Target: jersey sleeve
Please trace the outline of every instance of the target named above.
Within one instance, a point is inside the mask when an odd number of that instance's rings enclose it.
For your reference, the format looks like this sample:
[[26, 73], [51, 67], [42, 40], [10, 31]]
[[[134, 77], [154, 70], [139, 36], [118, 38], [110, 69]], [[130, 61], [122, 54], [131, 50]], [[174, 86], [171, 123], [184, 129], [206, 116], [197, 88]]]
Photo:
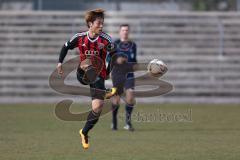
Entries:
[[76, 35], [75, 35], [68, 41], [63, 45], [61, 50], [60, 52], [59, 59], [59, 63], [63, 63], [63, 61], [67, 54], [69, 49], [71, 50], [79, 46], [78, 45], [79, 37], [77, 33]]
[[107, 67], [107, 75], [109, 75], [112, 69], [113, 65], [113, 59], [112, 59], [114, 56], [116, 52], [116, 48], [113, 42], [111, 37], [110, 36], [106, 36], [108, 37], [104, 37], [106, 38], [108, 43], [107, 44], [106, 48], [107, 52], [107, 56], [106, 60], [108, 64]]
[[134, 42], [133, 49], [134, 58], [133, 56], [133, 62], [137, 62], [137, 46]]

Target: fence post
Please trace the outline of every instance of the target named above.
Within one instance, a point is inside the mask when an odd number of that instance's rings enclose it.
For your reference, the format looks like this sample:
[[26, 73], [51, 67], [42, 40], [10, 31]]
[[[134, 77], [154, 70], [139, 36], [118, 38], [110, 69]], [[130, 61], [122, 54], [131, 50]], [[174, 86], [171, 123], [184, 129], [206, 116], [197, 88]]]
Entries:
[[40, 11], [42, 10], [42, 4], [43, 4], [42, 0], [38, 0], [38, 5], [37, 10]]

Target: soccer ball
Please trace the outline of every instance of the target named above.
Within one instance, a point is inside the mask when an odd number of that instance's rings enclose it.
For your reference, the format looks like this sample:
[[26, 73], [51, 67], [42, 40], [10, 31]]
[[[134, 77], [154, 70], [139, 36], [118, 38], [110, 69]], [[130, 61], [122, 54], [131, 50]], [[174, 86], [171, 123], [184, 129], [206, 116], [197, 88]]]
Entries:
[[166, 73], [168, 69], [166, 64], [162, 61], [157, 59], [154, 59], [150, 61], [147, 67], [148, 71], [150, 74], [151, 75], [155, 77], [160, 77]]

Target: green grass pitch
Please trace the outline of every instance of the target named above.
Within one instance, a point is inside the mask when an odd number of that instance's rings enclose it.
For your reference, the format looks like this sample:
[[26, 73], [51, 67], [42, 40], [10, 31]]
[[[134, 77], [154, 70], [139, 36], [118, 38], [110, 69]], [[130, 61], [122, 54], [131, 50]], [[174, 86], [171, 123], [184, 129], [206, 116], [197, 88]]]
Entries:
[[[180, 160], [240, 160], [240, 105], [203, 105], [183, 104], [179, 105], [161, 104], [146, 104], [138, 105], [134, 112], [135, 114], [133, 120], [136, 131], [132, 133], [122, 129], [124, 122], [124, 108], [121, 107], [120, 112], [119, 131], [115, 132], [111, 131], [110, 126], [111, 114], [103, 116], [90, 134], [90, 150], [83, 150], [80, 145], [78, 130], [83, 126], [84, 122], [68, 122], [57, 119], [54, 114], [54, 105], [49, 104], [35, 105], [32, 104], [24, 105], [0, 105], [0, 160], [78, 160], [82, 159], [87, 160]], [[191, 121], [185, 121], [173, 119], [152, 119], [147, 122], [146, 119], [139, 118], [136, 113], [141, 113], [141, 115], [149, 115], [152, 113], [160, 112], [164, 114], [184, 114], [189, 110], [191, 110]], [[72, 108], [73, 112], [84, 110], [85, 108], [75, 104]]]

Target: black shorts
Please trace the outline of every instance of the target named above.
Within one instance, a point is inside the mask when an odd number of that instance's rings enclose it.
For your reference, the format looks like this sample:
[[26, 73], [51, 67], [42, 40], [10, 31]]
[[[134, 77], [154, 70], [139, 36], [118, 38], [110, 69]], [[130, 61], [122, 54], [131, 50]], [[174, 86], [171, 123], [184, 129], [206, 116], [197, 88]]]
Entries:
[[134, 77], [128, 78], [125, 77], [127, 76], [122, 76], [124, 77], [119, 77], [115, 79], [114, 77], [113, 80], [113, 87], [116, 87], [117, 89], [117, 95], [122, 95], [124, 91], [124, 89], [134, 89], [135, 85], [135, 81]]
[[135, 84], [135, 80], [133, 72], [133, 64], [127, 63], [123, 63], [125, 64], [115, 64], [112, 70], [112, 77], [113, 87], [116, 87], [117, 89], [117, 93], [118, 95], [122, 95], [124, 91], [124, 89], [134, 89]]
[[105, 82], [104, 78], [103, 78], [100, 76], [98, 76], [95, 82], [90, 84], [89, 84], [86, 79], [85, 81], [83, 78], [85, 73], [82, 69], [78, 68], [77, 73], [77, 78], [80, 83], [84, 85], [89, 85], [90, 87], [90, 94], [92, 98], [92, 100], [97, 99], [99, 99], [104, 100], [105, 94], [105, 90], [106, 90], [105, 86]]

